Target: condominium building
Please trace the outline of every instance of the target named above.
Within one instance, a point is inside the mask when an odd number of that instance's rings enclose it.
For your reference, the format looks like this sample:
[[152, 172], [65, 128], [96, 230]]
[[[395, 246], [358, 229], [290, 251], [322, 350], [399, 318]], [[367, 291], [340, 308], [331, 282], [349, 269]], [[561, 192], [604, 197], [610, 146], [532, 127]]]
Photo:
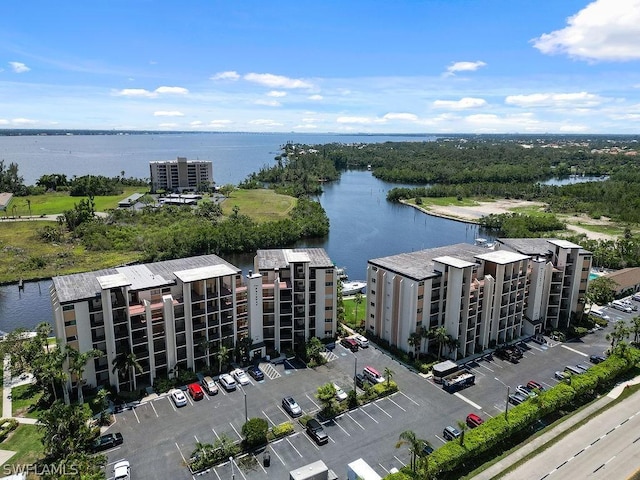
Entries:
[[[572, 315], [582, 311], [592, 256], [579, 246], [562, 240], [528, 239], [505, 239], [496, 243], [496, 250], [491, 250], [477, 245], [459, 244], [369, 260], [367, 271], [367, 306], [366, 325], [367, 331], [407, 351], [414, 351], [409, 339], [413, 333], [440, 327], [457, 343], [450, 356], [464, 358], [525, 335], [539, 333], [548, 328], [566, 327]], [[430, 348], [426, 340], [420, 348], [424, 351]]]
[[[54, 277], [51, 289], [51, 295], [57, 335], [63, 347], [67, 344], [82, 352], [97, 349], [105, 354], [89, 363], [83, 376], [88, 386], [113, 385], [119, 388], [136, 389], [138, 385], [152, 385], [155, 377], [167, 377], [182, 369], [203, 369], [210, 365], [218, 366], [216, 354], [222, 345], [231, 349], [244, 337], [249, 334], [247, 289], [239, 269], [215, 255], [203, 256]], [[119, 372], [114, 370], [114, 366], [132, 353], [143, 371]], [[131, 373], [133, 385], [128, 384]], [[265, 354], [258, 346], [259, 351], [254, 353]]]
[[[267, 351], [290, 352], [303, 350], [307, 340], [314, 336], [319, 338], [332, 337], [337, 333], [337, 278], [336, 269], [323, 248], [301, 248], [297, 249], [259, 250], [254, 259], [255, 273], [248, 275], [248, 283], [252, 298], [250, 308], [262, 308], [262, 312], [251, 313], [250, 327], [252, 338], [263, 341]], [[256, 336], [258, 331], [262, 332], [262, 339]], [[253, 300], [253, 295], [259, 295], [259, 299]]]
[[[330, 337], [336, 333], [336, 274], [333, 264], [323, 249], [259, 250], [255, 258], [256, 274], [251, 270], [245, 279], [238, 268], [215, 255], [209, 255], [54, 277], [50, 291], [57, 336], [63, 348], [68, 344], [82, 353], [94, 349], [102, 351], [105, 355], [88, 363], [83, 375], [84, 382], [90, 386], [110, 385], [129, 390], [153, 384], [155, 379], [173, 376], [180, 370], [206, 371], [218, 369], [220, 347], [226, 347], [233, 356], [233, 349], [241, 344], [251, 358], [261, 358], [276, 351], [291, 352], [303, 349], [311, 336]], [[132, 368], [124, 370], [119, 367], [127, 357], [136, 359], [142, 371]]]
[[174, 191], [197, 190], [213, 186], [212, 161], [189, 160], [185, 157], [177, 157], [177, 160], [157, 161], [150, 162], [150, 176], [152, 193], [161, 190], [176, 192]]

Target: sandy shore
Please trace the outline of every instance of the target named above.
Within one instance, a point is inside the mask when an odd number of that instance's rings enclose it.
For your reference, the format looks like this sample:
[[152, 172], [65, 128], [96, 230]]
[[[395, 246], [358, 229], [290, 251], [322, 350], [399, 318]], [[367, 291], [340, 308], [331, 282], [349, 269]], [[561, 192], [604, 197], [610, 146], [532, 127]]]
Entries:
[[[477, 223], [482, 216], [493, 214], [511, 213], [514, 209], [523, 207], [528, 208], [535, 207], [541, 209], [545, 207], [545, 203], [539, 202], [505, 199], [489, 202], [479, 202], [475, 205], [471, 206], [443, 206], [431, 205], [427, 208], [417, 206], [403, 202], [404, 203], [420, 210], [429, 215], [437, 216], [468, 223]], [[584, 234], [590, 239], [599, 240], [616, 240], [615, 236], [605, 234], [591, 231], [577, 225], [573, 225], [570, 221], [572, 217], [562, 218], [567, 224], [567, 228], [577, 233]], [[590, 220], [589, 223], [602, 225], [610, 223], [607, 218], [600, 220]], [[585, 223], [585, 217], [576, 217]]]

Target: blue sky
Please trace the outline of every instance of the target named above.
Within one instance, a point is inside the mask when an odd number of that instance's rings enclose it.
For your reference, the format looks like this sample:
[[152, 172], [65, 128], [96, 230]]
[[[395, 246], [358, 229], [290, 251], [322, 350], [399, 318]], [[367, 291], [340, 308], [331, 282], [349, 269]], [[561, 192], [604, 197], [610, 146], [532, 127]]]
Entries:
[[640, 125], [640, 0], [488, 0], [310, 1], [125, 0], [7, 0], [0, 16], [0, 128], [119, 129], [213, 131], [423, 133], [638, 133]]

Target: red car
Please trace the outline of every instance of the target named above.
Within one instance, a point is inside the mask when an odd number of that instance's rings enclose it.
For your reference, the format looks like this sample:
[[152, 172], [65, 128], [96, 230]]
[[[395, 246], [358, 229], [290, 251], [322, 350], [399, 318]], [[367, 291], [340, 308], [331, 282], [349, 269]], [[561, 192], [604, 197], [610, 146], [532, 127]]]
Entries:
[[471, 413], [466, 417], [466, 421], [467, 425], [471, 428], [474, 428], [480, 425], [484, 422], [483, 419], [476, 414], [475, 413]]
[[188, 385], [188, 389], [189, 393], [193, 399], [194, 400], [200, 400], [204, 397], [204, 393], [201, 387], [198, 383], [193, 383]]
[[543, 391], [544, 389], [542, 385], [535, 381], [531, 380], [527, 383], [526, 387], [532, 390], [538, 390]]

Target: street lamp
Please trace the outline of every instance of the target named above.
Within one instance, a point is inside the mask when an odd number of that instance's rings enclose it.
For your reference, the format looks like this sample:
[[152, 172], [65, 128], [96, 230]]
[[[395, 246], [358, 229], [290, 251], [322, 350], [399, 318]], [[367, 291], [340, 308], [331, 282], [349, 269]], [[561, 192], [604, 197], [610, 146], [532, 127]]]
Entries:
[[356, 392], [357, 384], [357, 355], [356, 357], [354, 353], [354, 358], [355, 362], [354, 367], [354, 385], [353, 389], [355, 393]]
[[247, 396], [245, 391], [243, 387], [239, 384], [238, 385], [242, 392], [244, 396], [245, 417], [245, 423], [249, 422], [248, 421], [248, 413], [247, 400]]
[[506, 401], [505, 406], [505, 419], [508, 423], [508, 411], [510, 392], [510, 387], [506, 384], [496, 377], [494, 377], [495, 380], [504, 385], [507, 389]]
[[233, 465], [233, 457], [231, 456], [230, 455], [229, 460], [231, 466], [231, 470], [232, 476], [231, 475], [232, 480], [236, 479], [235, 478], [235, 475]]

